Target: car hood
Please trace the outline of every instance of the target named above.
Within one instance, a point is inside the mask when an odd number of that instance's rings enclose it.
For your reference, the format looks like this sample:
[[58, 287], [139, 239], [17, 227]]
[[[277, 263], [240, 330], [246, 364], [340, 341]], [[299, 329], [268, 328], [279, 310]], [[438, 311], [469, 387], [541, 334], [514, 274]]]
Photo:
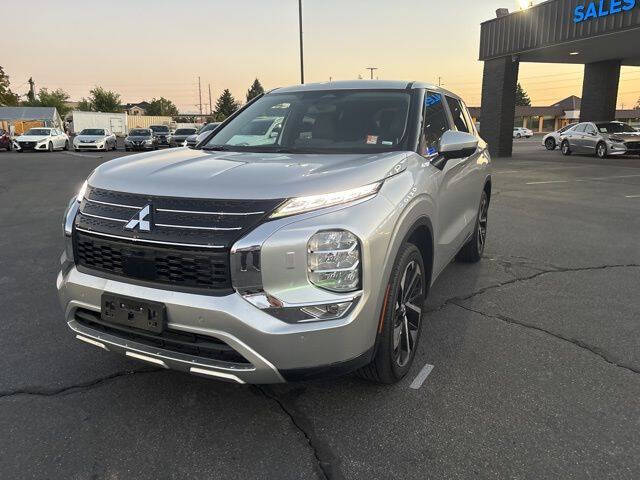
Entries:
[[79, 141], [100, 141], [106, 139], [106, 135], [79, 135], [74, 138], [78, 140]]
[[624, 133], [608, 134], [609, 138], [615, 138], [620, 139], [624, 141], [640, 141], [640, 132], [636, 133]]
[[49, 137], [50, 136], [46, 136], [38, 135], [39, 136], [33, 135], [22, 135], [15, 138], [16, 141], [20, 141], [37, 142], [48, 139]]
[[109, 190], [152, 195], [200, 198], [249, 199], [270, 199], [320, 194], [345, 190], [369, 184], [384, 179], [394, 166], [407, 157], [408, 152], [389, 152], [377, 154], [291, 154], [201, 151], [181, 147], [160, 152], [149, 153], [120, 158], [103, 164], [97, 168], [89, 180], [90, 186]]

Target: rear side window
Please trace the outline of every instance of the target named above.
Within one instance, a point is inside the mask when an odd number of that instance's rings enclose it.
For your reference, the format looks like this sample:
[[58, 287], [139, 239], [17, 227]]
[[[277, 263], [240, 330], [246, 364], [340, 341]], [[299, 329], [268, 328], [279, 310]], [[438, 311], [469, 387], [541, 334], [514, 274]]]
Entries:
[[443, 133], [450, 129], [449, 123], [444, 106], [443, 97], [441, 94], [427, 91], [425, 95], [423, 119], [423, 129], [420, 153], [424, 155], [432, 155], [437, 153], [438, 143]]
[[459, 100], [447, 96], [447, 101], [453, 118], [454, 124], [457, 130], [462, 132], [471, 133], [473, 132], [471, 121], [463, 105]]

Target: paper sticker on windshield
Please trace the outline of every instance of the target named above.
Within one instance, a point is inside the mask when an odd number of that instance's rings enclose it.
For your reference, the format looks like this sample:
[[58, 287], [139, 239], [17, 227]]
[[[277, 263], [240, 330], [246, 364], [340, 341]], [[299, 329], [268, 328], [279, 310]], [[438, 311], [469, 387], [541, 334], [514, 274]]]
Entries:
[[374, 145], [378, 143], [378, 136], [374, 135], [368, 135], [366, 141], [367, 144], [374, 144]]

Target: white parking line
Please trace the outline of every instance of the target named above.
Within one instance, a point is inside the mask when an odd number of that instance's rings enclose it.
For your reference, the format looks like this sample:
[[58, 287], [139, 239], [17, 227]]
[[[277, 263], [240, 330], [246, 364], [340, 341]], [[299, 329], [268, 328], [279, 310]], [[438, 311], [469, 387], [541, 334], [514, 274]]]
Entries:
[[601, 180], [622, 179], [629, 178], [640, 177], [640, 174], [635, 174], [631, 175], [610, 176], [606, 177], [586, 177], [577, 179], [569, 180], [561, 180], [545, 181], [531, 182], [527, 182], [526, 185], [532, 185], [553, 184], [560, 183], [581, 182], [585, 182], [597, 180]]
[[627, 195], [629, 196], [625, 196], [625, 198], [633, 199], [636, 198], [640, 198], [640, 195]]
[[527, 182], [526, 185], [538, 185], [545, 184], [564, 183], [569, 183], [569, 181], [565, 180], [557, 180], [555, 181], [547, 181], [531, 182]]
[[426, 364], [418, 374], [412, 383], [411, 382], [410, 388], [416, 390], [420, 388], [428, 376], [434, 368], [434, 365]]
[[101, 155], [96, 156], [94, 155], [90, 155], [77, 153], [73, 152], [63, 151], [62, 153], [73, 156], [87, 158], [91, 158], [98, 159], [104, 157]]

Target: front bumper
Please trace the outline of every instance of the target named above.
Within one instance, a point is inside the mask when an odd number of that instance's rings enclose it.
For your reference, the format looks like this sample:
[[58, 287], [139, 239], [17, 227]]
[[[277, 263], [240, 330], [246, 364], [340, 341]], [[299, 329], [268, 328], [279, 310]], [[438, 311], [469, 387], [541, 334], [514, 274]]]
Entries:
[[78, 144], [74, 144], [74, 148], [78, 150], [102, 150], [106, 151], [107, 149], [107, 143], [99, 145], [95, 144], [90, 144], [80, 143]]
[[629, 145], [625, 143], [615, 142], [607, 142], [607, 154], [612, 156], [633, 155], [640, 155], [640, 145]]
[[154, 150], [158, 146], [154, 144], [136, 144], [130, 143], [132, 144], [125, 144], [125, 148], [128, 149], [138, 151]]
[[[347, 296], [357, 300], [345, 316], [332, 320], [292, 323], [279, 319], [235, 292], [222, 296], [173, 291], [169, 286], [165, 288], [135, 284], [119, 278], [107, 278], [75, 266], [68, 240], [67, 251], [62, 258], [62, 269], [57, 279], [58, 295], [69, 327], [85, 342], [160, 366], [194, 374], [243, 383], [276, 383], [313, 377], [347, 373], [367, 364], [372, 358], [385, 284], [381, 268], [388, 253], [389, 237], [386, 233], [392, 229], [395, 209], [382, 194], [373, 199], [347, 208], [336, 208], [325, 214], [317, 212], [270, 222], [260, 225], [242, 240], [248, 245], [262, 245], [262, 274], [265, 291], [292, 307], [345, 301]], [[131, 297], [145, 301], [162, 303], [166, 306], [167, 329], [218, 339], [226, 344], [247, 360], [248, 364], [228, 363], [151, 346], [86, 326], [75, 317], [81, 309], [99, 313], [101, 309], [101, 296], [106, 292], [117, 296]], [[316, 288], [307, 281], [306, 251], [308, 238], [318, 231], [332, 228], [349, 229], [362, 241], [362, 290], [353, 294], [336, 294]], [[294, 263], [284, 262], [285, 258], [295, 259]]]

